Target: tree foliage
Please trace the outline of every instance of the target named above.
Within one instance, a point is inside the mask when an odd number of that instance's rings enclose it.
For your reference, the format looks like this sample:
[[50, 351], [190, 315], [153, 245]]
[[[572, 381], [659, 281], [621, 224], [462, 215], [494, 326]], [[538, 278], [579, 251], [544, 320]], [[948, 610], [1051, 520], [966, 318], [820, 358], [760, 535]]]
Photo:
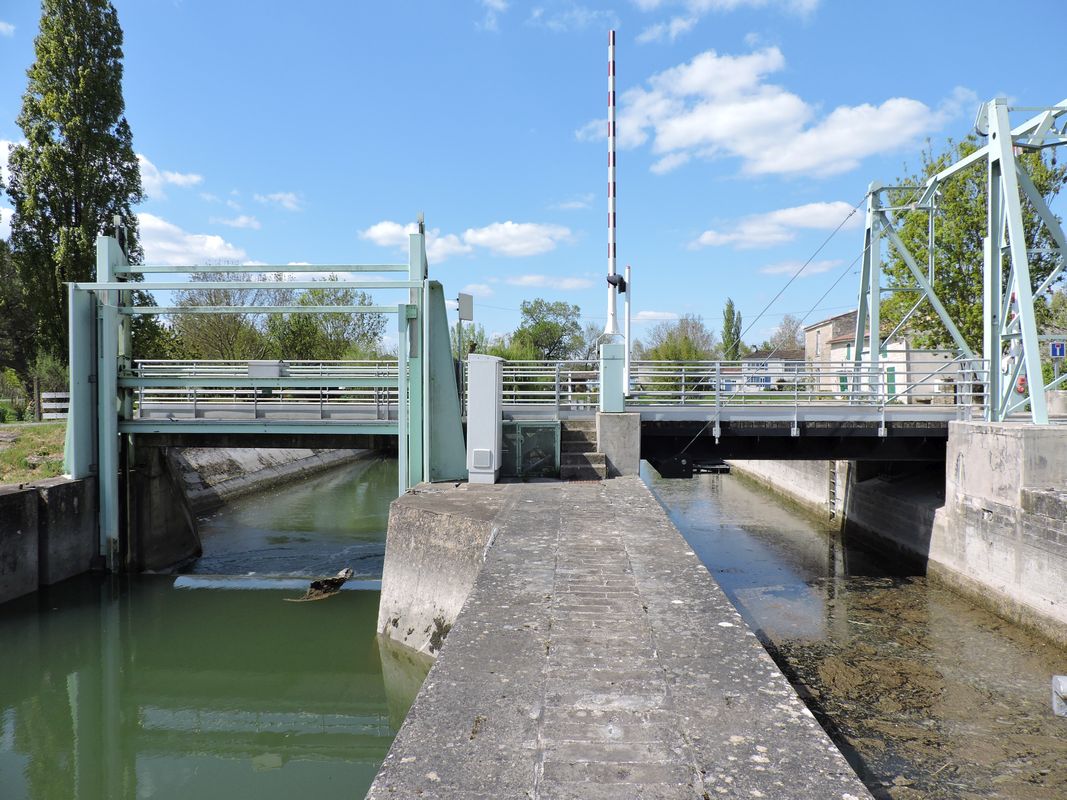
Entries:
[[728, 297], [724, 306], [721, 338], [722, 342], [722, 358], [729, 361], [737, 360], [742, 356], [743, 346], [741, 340], [742, 316], [740, 312], [736, 310], [733, 300]]
[[768, 340], [762, 345], [761, 349], [770, 351], [803, 349], [804, 343], [802, 322], [800, 318], [792, 314], [786, 314]]
[[700, 315], [684, 315], [677, 320], [659, 322], [649, 330], [646, 343], [635, 343], [635, 357], [645, 360], [690, 361], [709, 360], [714, 358], [716, 347], [715, 334], [707, 328]]
[[534, 359], [549, 360], [561, 360], [575, 357], [583, 345], [582, 328], [580, 322], [580, 310], [578, 306], [561, 301], [551, 302], [538, 298], [531, 301], [523, 301], [520, 307], [521, 317], [520, 325], [511, 338], [511, 344], [517, 352], [530, 353]]
[[33, 356], [32, 342], [33, 318], [25, 292], [14, 259], [7, 241], [0, 239], [0, 307], [4, 311], [0, 316], [0, 365], [12, 369], [20, 375], [26, 375]]
[[372, 298], [364, 292], [323, 280], [323, 286], [300, 291], [293, 289], [265, 289], [257, 283], [282, 280], [280, 274], [255, 278], [246, 273], [213, 273], [202, 276], [205, 282], [245, 284], [237, 288], [213, 287], [182, 290], [176, 293], [176, 305], [187, 307], [214, 306], [245, 306], [248, 312], [229, 314], [178, 313], [173, 322], [173, 339], [178, 355], [188, 358], [235, 360], [270, 358], [298, 360], [337, 360], [347, 358], [377, 358], [380, 354], [380, 342], [387, 322], [382, 314], [358, 314], [343, 312], [310, 312], [267, 314], [255, 309], [266, 306], [349, 306], [372, 305]]
[[6, 188], [14, 206], [11, 240], [23, 285], [34, 287], [30, 299], [37, 349], [65, 357], [67, 345], [66, 282], [89, 281], [95, 277], [95, 239], [119, 216], [129, 233], [127, 253], [134, 264], [140, 260], [136, 218], [131, 208], [144, 197], [122, 93], [122, 33], [114, 7], [108, 0], [43, 0], [40, 31], [35, 41], [35, 61], [28, 71], [28, 82], [17, 121], [27, 142], [13, 147], [9, 156], [10, 185]]
[[[982, 302], [983, 244], [986, 228], [987, 169], [985, 160], [981, 160], [941, 184], [934, 224], [934, 289], [963, 337], [975, 352], [981, 352], [983, 316]], [[978, 149], [978, 140], [972, 136], [959, 142], [950, 142], [941, 154], [924, 151], [919, 173], [899, 178], [897, 185], [916, 187], [941, 170]], [[926, 348], [955, 348], [955, 343], [929, 303], [923, 301], [908, 322], [908, 331], [917, 345]], [[1024, 152], [1020, 159], [1038, 190], [1047, 200], [1059, 191], [1067, 178], [1067, 167], [1054, 165], [1039, 152]], [[925, 273], [929, 238], [927, 213], [923, 212], [903, 213], [896, 230]], [[895, 327], [915, 302], [915, 293], [895, 292], [882, 302], [882, 318], [887, 326]], [[1048, 248], [1056, 245], [1028, 203], [1024, 202], [1024, 224], [1028, 246], [1032, 248]], [[913, 286], [915, 280], [900, 254], [890, 247], [886, 268], [888, 287]], [[1054, 266], [1053, 256], [1037, 252], [1030, 259], [1031, 279], [1035, 286], [1049, 274]], [[892, 205], [904, 205], [914, 200], [914, 190], [903, 189], [888, 193]], [[1045, 302], [1035, 304], [1039, 315], [1046, 309]]]

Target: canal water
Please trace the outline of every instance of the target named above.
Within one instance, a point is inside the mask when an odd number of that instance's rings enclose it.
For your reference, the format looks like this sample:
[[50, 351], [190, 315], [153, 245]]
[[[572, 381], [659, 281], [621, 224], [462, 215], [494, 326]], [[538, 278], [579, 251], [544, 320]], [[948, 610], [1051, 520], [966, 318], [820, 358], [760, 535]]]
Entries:
[[[142, 798], [225, 798], [362, 797], [368, 788], [424, 676], [426, 665], [381, 652], [375, 636], [378, 596], [374, 581], [380, 579], [388, 504], [395, 494], [395, 460], [354, 464], [232, 504], [204, 522], [204, 558], [181, 576], [149, 575], [107, 580], [86, 576], [5, 605], [0, 616], [0, 793], [2, 800], [108, 800]], [[301, 595], [309, 577], [335, 573], [347, 565], [357, 572], [355, 587], [320, 602], [286, 602]]]
[[645, 478], [680, 530], [877, 797], [898, 800], [954, 798], [1067, 799], [1067, 720], [1051, 714], [1051, 676], [1067, 673], [1067, 652], [1006, 622], [923, 577], [917, 565], [903, 565], [858, 546], [831, 527], [788, 505], [770, 492], [738, 476], [699, 475], [690, 480], [663, 480], [646, 466]]

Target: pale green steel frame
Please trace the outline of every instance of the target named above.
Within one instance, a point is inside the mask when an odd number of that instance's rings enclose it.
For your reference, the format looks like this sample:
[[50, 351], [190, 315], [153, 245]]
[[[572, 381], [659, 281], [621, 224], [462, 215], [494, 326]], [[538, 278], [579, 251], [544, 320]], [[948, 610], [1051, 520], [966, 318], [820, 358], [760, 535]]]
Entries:
[[[465, 446], [441, 284], [428, 280], [424, 227], [419, 232], [410, 235], [408, 264], [244, 266], [232, 267], [129, 265], [116, 237], [100, 236], [97, 241], [97, 282], [69, 285], [71, 398], [65, 452], [65, 471], [75, 478], [98, 476], [100, 550], [111, 570], [120, 568], [119, 535], [122, 508], [119, 475], [122, 438], [144, 433], [180, 433], [377, 434], [398, 436], [398, 491], [402, 494], [422, 480], [457, 480], [465, 477]], [[133, 371], [131, 317], [175, 313], [203, 314], [274, 313], [381, 313], [397, 315], [398, 365], [397, 376], [368, 377], [308, 376], [277, 378], [225, 377], [226, 386], [276, 388], [396, 388], [398, 397], [397, 419], [336, 422], [288, 420], [154, 420], [133, 418], [133, 390], [163, 386], [218, 387], [219, 378], [201, 377], [171, 378], [141, 377]], [[408, 290], [408, 301], [393, 305], [341, 306], [279, 306], [133, 307], [129, 275], [165, 273], [197, 275], [224, 272], [322, 272], [407, 272], [407, 280], [259, 281], [256, 289], [344, 288]], [[244, 282], [163, 282], [137, 287], [156, 290], [248, 287]]]
[[[1002, 97], [983, 104], [975, 128], [986, 127], [987, 144], [915, 187], [915, 199], [902, 208], [906, 211], [924, 211], [931, 215], [927, 275], [897, 233], [894, 210], [883, 206], [883, 194], [888, 188], [874, 182], [869, 186], [854, 351], [854, 380], [858, 381], [862, 365], [878, 366], [881, 347], [894, 337], [923, 300], [929, 301], [964, 358], [976, 358], [935, 291], [933, 222], [940, 185], [967, 167], [983, 160], [987, 162], [987, 214], [983, 277], [983, 331], [982, 358], [988, 366], [986, 418], [998, 422], [1029, 405], [1032, 423], [1049, 424], [1045, 392], [1067, 382], [1067, 374], [1045, 385], [1041, 365], [1040, 341], [1049, 337], [1038, 336], [1034, 301], [1052, 288], [1064, 271], [1067, 236], [1018, 158], [1018, 152], [1058, 147], [1067, 143], [1067, 99], [1051, 107], [1036, 109], [1012, 109]], [[1033, 287], [1021, 205], [1025, 199], [1058, 245], [1052, 249], [1058, 263], [1039, 287]], [[887, 291], [917, 291], [920, 298], [897, 327], [882, 341], [880, 327], [881, 294]], [[882, 239], [900, 255], [915, 283], [911, 287], [882, 287]], [[1013, 110], [1038, 111], [1036, 115], [1012, 129], [1008, 113]], [[1025, 393], [1015, 392], [1020, 377], [1025, 377]]]

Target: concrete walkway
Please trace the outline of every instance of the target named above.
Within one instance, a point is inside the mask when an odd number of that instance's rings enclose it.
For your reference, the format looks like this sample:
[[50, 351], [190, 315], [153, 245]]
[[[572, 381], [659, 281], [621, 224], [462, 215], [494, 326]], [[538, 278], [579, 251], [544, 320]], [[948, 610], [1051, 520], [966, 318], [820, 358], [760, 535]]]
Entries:
[[669, 798], [867, 798], [871, 797], [642, 482], [635, 477], [606, 482], [508, 486], [515, 496], [498, 519], [499, 533], [467, 602], [367, 797], [584, 799]]

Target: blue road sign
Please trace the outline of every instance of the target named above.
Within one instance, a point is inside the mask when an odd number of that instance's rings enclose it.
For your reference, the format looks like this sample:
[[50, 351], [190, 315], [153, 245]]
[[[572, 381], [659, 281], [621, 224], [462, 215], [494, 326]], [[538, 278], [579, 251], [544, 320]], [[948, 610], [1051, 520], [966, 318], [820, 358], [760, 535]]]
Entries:
[[1050, 358], [1055, 359], [1065, 359], [1065, 342], [1061, 341], [1050, 342]]

